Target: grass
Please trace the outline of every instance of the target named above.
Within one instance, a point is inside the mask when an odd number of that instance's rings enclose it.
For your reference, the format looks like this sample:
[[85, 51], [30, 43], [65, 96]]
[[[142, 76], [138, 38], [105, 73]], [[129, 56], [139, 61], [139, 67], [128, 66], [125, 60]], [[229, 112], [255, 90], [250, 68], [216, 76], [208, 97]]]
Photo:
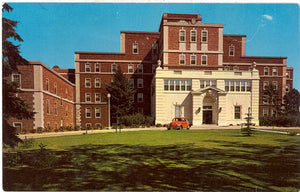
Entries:
[[81, 135], [34, 139], [35, 146], [25, 149], [20, 149], [4, 153], [3, 185], [5, 190], [55, 190], [59, 191], [70, 190], [98, 190], [121, 191], [140, 190], [144, 191], [153, 190], [159, 191], [163, 190], [188, 191], [192, 190], [205, 191], [298, 191], [300, 187], [300, 165], [300, 137], [269, 133], [257, 132], [251, 137], [242, 137], [239, 130], [186, 130], [182, 131], [146, 131]]

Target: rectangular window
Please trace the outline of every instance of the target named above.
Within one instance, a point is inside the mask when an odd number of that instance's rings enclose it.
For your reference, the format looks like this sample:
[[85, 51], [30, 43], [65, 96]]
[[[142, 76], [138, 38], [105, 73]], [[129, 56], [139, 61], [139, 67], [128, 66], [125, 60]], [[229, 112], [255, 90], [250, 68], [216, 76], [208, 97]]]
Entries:
[[164, 80], [164, 90], [167, 91], [169, 90], [169, 80]]
[[143, 93], [138, 93], [137, 97], [138, 95], [138, 103], [143, 103]]
[[234, 119], [241, 119], [241, 106], [234, 106]]
[[243, 91], [247, 90], [245, 88], [245, 81], [241, 81], [241, 91], [245, 92]]
[[99, 63], [95, 63], [95, 72], [101, 72], [101, 67]]
[[192, 42], [196, 42], [196, 35], [197, 37], [196, 33], [197, 35], [196, 30], [191, 30], [190, 35], [190, 41]]
[[216, 80], [212, 80], [211, 82], [211, 86], [214, 87], [216, 87]]
[[101, 108], [95, 108], [95, 118], [100, 118], [101, 116]]
[[54, 83], [54, 94], [57, 94], [57, 85], [58, 84]]
[[91, 72], [91, 64], [90, 63], [86, 63], [85, 66], [85, 72]]
[[138, 54], [138, 43], [134, 42], [132, 45], [132, 53], [134, 54]]
[[96, 123], [95, 125], [96, 129], [102, 129], [102, 127], [101, 123]]
[[95, 93], [95, 102], [101, 102], [101, 93]]
[[229, 45], [229, 56], [234, 56], [235, 54], [235, 48], [232, 44], [230, 47]]
[[170, 85], [170, 91], [174, 91], [174, 80], [171, 80], [169, 81]]
[[49, 114], [50, 114], [50, 101], [48, 100], [46, 100], [46, 113]]
[[277, 67], [273, 67], [272, 70], [272, 75], [274, 76], [278, 76], [278, 68]]
[[115, 63], [111, 65], [111, 71], [112, 73], [116, 73], [117, 69], [117, 63], [116, 65]]
[[229, 81], [225, 81], [225, 91], [229, 91]]
[[91, 102], [91, 93], [85, 93], [85, 102]]
[[186, 89], [187, 91], [191, 91], [191, 80], [186, 80]]
[[12, 74], [12, 82], [16, 83], [19, 89], [21, 86], [21, 74]]
[[57, 102], [55, 102], [54, 105], [54, 115], [57, 115]]
[[16, 130], [17, 133], [21, 133], [22, 131], [22, 123], [20, 122], [13, 122], [13, 126]]
[[[233, 70], [238, 71], [239, 70], [239, 66], [235, 66], [234, 65]], [[237, 72], [234, 74], [240, 74], [241, 76], [241, 73]]]
[[85, 88], [91, 88], [91, 79], [89, 78], [85, 78]]
[[137, 68], [137, 73], [143, 73], [143, 64], [139, 64]]
[[179, 57], [179, 64], [184, 65], [185, 63], [185, 55], [184, 54], [180, 54]]
[[269, 114], [269, 109], [264, 108], [263, 111], [263, 116], [268, 116]]
[[134, 88], [134, 79], [128, 79], [129, 84], [132, 89]]
[[100, 88], [101, 86], [101, 79], [99, 78], [95, 78], [95, 88]]
[[205, 86], [205, 81], [204, 80], [200, 80], [200, 88], [204, 88]]
[[91, 123], [87, 123], [86, 122], [85, 127], [87, 130], [91, 130]]
[[152, 46], [152, 54], [154, 55], [158, 54], [158, 44], [157, 43], [153, 43]]
[[266, 90], [269, 85], [269, 81], [264, 81], [263, 84], [263, 89]]
[[278, 89], [278, 82], [277, 81], [273, 81], [272, 83], [275, 91], [276, 90]]
[[181, 91], [185, 91], [186, 89], [186, 82], [185, 84], [186, 81], [185, 80], [181, 80]]
[[191, 65], [195, 65], [196, 63], [196, 55], [191, 55], [190, 58], [190, 63]]
[[207, 65], [207, 56], [206, 55], [202, 55], [201, 58], [201, 64], [203, 65]]
[[269, 67], [264, 67], [264, 75], [267, 76], [269, 75]]
[[201, 42], [203, 43], [207, 43], [208, 39], [208, 31], [206, 30], [202, 30], [201, 35]]
[[286, 86], [286, 92], [288, 93], [290, 90], [290, 85], [288, 83]]
[[230, 91], [234, 91], [234, 81], [230, 81]]
[[68, 105], [66, 105], [65, 110], [65, 116], [68, 116]]
[[176, 91], [180, 91], [180, 80], [175, 80], [175, 89]]
[[89, 108], [85, 108], [85, 112], [86, 118], [91, 118], [92, 117], [91, 108], [87, 107]]
[[185, 30], [180, 30], [179, 33], [179, 42], [185, 42]]
[[240, 81], [236, 81], [236, 86], [235, 84], [236, 88], [236, 91], [240, 91]]
[[46, 78], [46, 85], [45, 90], [48, 91], [49, 91], [49, 80], [50, 79]]
[[249, 92], [251, 91], [251, 81], [247, 81], [246, 84], [246, 91]]
[[137, 82], [137, 87], [139, 88], [143, 88], [143, 79], [138, 79]]
[[290, 79], [290, 71], [287, 71], [286, 74], [286, 78], [289, 79]]
[[128, 73], [134, 73], [134, 65], [133, 64], [129, 64], [128, 67]]

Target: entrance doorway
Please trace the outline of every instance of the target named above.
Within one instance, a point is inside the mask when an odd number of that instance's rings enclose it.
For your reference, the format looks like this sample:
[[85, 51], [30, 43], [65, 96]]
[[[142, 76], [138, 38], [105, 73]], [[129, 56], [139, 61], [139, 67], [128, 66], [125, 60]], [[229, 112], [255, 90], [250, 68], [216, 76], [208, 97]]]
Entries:
[[203, 106], [203, 124], [212, 124], [213, 122], [213, 117], [212, 119], [213, 115], [212, 106]]

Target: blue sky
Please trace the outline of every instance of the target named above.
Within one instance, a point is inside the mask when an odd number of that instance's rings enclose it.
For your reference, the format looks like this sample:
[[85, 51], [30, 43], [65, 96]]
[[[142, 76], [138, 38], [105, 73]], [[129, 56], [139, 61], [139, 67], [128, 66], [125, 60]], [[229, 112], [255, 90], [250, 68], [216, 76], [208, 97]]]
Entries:
[[[224, 25], [224, 34], [240, 34], [247, 35], [246, 44], [246, 56], [279, 56], [288, 57], [287, 65], [294, 68], [294, 75], [300, 74], [300, 55], [299, 6], [296, 4], [235, 4], [231, 3], [227, 4], [216, 3], [212, 4], [192, 3], [77, 3], [8, 3], [15, 9], [11, 12], [2, 14], [6, 17], [18, 21], [17, 31], [25, 41], [21, 43], [20, 49], [23, 57], [28, 60], [39, 60], [51, 67], [57, 65], [63, 68], [74, 68], [74, 51], [102, 52], [120, 52], [120, 31], [150, 31], [157, 32], [159, 27], [160, 21], [163, 13], [167, 12], [172, 13], [191, 13], [202, 14], [202, 23], [216, 23]], [[300, 80], [294, 77], [294, 87], [300, 91]]]

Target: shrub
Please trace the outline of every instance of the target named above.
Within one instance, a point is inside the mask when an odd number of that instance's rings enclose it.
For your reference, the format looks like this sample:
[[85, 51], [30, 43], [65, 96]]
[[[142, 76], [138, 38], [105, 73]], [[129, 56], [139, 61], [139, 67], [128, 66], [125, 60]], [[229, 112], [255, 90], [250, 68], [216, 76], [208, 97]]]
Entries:
[[36, 132], [38, 133], [42, 133], [44, 131], [43, 128], [44, 127], [37, 127]]
[[162, 127], [162, 124], [158, 123], [157, 125], [156, 123], [156, 127]]
[[300, 126], [300, 120], [299, 114], [283, 114], [275, 117], [271, 116], [267, 116], [261, 117], [259, 118], [260, 124], [260, 125], [265, 126], [278, 126], [289, 127], [293, 127]]
[[119, 123], [124, 125], [128, 127], [138, 127], [143, 125], [145, 128], [145, 125], [151, 125], [153, 121], [152, 118], [153, 117], [142, 115], [144, 114], [137, 113], [136, 114], [123, 116], [119, 118]]

